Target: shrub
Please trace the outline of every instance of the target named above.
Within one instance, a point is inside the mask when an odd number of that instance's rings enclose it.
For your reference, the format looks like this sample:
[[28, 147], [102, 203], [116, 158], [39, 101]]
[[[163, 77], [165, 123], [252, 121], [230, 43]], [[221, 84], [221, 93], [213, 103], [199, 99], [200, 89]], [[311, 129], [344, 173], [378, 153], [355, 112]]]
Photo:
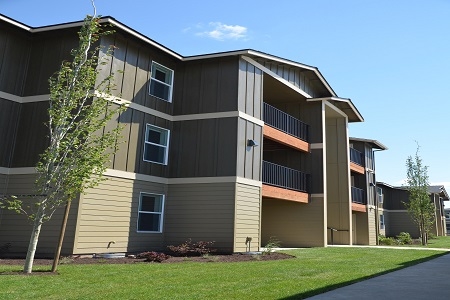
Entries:
[[396, 238], [398, 242], [398, 244], [403, 245], [408, 244], [412, 244], [413, 242], [413, 241], [409, 233], [407, 232], [401, 232], [400, 234], [396, 236]]
[[379, 235], [379, 244], [382, 245], [396, 245], [398, 244], [397, 240], [393, 239], [395, 238], [390, 237], [386, 237], [383, 235]]
[[263, 255], [267, 255], [268, 254], [270, 255], [274, 248], [276, 248], [280, 247], [281, 244], [282, 243], [273, 236], [271, 236], [268, 241], [266, 245], [263, 247], [265, 248], [262, 252]]
[[193, 243], [191, 239], [188, 239], [188, 240], [181, 244], [176, 246], [172, 245], [168, 246], [169, 250], [173, 253], [178, 256], [200, 256], [211, 253], [216, 251], [217, 250], [210, 247], [214, 244], [214, 241], [202, 241], [194, 242]]
[[435, 239], [437, 238], [435, 234], [430, 232], [429, 234], [428, 232], [428, 240]]
[[139, 258], [145, 258], [145, 261], [148, 262], [161, 262], [170, 258], [170, 256], [166, 254], [159, 252], [150, 251], [148, 252], [139, 253], [136, 257]]

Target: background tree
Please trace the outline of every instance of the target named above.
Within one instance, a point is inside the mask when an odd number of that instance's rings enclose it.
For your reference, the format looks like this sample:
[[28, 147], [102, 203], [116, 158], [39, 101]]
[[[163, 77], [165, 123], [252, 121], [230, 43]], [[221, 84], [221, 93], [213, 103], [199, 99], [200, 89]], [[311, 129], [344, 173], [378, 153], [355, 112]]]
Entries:
[[409, 202], [404, 202], [407, 209], [413, 220], [419, 227], [422, 245], [427, 245], [427, 237], [433, 223], [435, 210], [433, 205], [430, 200], [428, 192], [429, 187], [428, 174], [428, 167], [424, 165], [420, 156], [419, 155], [419, 146], [418, 146], [414, 157], [410, 156], [408, 157], [406, 162], [407, 172], [407, 180], [406, 182], [409, 193]]
[[35, 183], [36, 195], [35, 201], [31, 211], [26, 210], [28, 203], [16, 198], [9, 198], [3, 205], [20, 213], [25, 213], [34, 222], [23, 272], [31, 273], [40, 232], [43, 223], [51, 219], [56, 209], [72, 201], [87, 189], [98, 185], [101, 180], [111, 153], [117, 150], [117, 138], [120, 131], [120, 126], [110, 132], [105, 130], [106, 123], [119, 113], [124, 108], [107, 100], [107, 95], [111, 95], [113, 74], [103, 79], [98, 79], [99, 67], [108, 63], [112, 50], [108, 48], [103, 56], [99, 58], [100, 48], [93, 46], [100, 37], [111, 32], [103, 29], [96, 14], [95, 7], [93, 1], [94, 15], [86, 17], [79, 33], [79, 46], [71, 51], [73, 62], [63, 62], [59, 70], [49, 80], [50, 87], [49, 118], [47, 125], [49, 132], [49, 146], [41, 156], [36, 168], [38, 175]]

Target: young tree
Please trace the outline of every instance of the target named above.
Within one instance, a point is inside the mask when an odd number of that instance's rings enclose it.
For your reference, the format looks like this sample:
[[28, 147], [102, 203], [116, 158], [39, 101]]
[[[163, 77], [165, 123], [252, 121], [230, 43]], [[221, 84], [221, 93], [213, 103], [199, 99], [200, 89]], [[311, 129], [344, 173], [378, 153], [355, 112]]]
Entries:
[[124, 107], [113, 103], [106, 98], [113, 88], [111, 81], [113, 74], [105, 78], [98, 78], [99, 66], [107, 64], [112, 53], [111, 48], [105, 51], [106, 55], [99, 57], [100, 49], [93, 46], [100, 37], [111, 32], [103, 29], [96, 14], [95, 7], [93, 1], [94, 15], [86, 17], [79, 33], [79, 46], [71, 51], [73, 58], [72, 62], [63, 62], [58, 72], [50, 78], [50, 97], [48, 113], [49, 146], [42, 155], [36, 167], [38, 175], [35, 183], [36, 193], [36, 200], [30, 213], [26, 208], [26, 203], [16, 198], [10, 198], [4, 202], [7, 207], [18, 212], [26, 213], [33, 222], [33, 226], [23, 272], [31, 273], [40, 232], [43, 223], [51, 219], [56, 209], [70, 202], [86, 189], [98, 185], [101, 180], [111, 153], [117, 150], [117, 139], [121, 127], [108, 131], [104, 130], [106, 123], [119, 113]]
[[434, 215], [435, 210], [430, 200], [428, 193], [429, 182], [428, 179], [428, 167], [423, 165], [421, 157], [419, 155], [419, 147], [418, 145], [414, 158], [411, 156], [408, 157], [406, 162], [407, 172], [407, 188], [409, 192], [409, 202], [404, 203], [414, 222], [418, 225], [421, 237], [422, 246], [427, 244], [427, 236], [433, 223]]

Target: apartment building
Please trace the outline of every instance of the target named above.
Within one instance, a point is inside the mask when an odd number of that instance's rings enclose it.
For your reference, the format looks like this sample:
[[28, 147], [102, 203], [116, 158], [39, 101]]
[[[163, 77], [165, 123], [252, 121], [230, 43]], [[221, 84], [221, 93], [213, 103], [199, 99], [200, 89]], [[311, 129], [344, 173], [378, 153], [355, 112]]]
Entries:
[[[114, 72], [117, 89], [113, 96], [127, 105], [128, 109], [106, 127], [124, 126], [119, 150], [111, 159], [104, 182], [80, 196], [72, 203], [62, 255], [159, 250], [189, 240], [215, 241], [214, 246], [223, 252], [240, 252], [248, 249], [248, 240], [252, 251], [257, 250], [274, 235], [286, 247], [326, 246], [331, 243], [352, 245], [354, 239], [366, 243], [364, 239], [353, 233], [353, 226], [365, 226], [359, 217], [353, 217], [352, 195], [350, 169], [349, 139], [347, 129], [350, 123], [364, 120], [350, 99], [339, 97], [334, 91], [317, 68], [254, 50], [243, 50], [184, 57], [110, 17], [103, 17], [100, 22], [115, 25], [115, 33], [101, 38], [100, 44], [105, 47], [113, 44], [115, 48], [111, 63], [101, 68], [100, 79]], [[49, 96], [48, 79], [59, 67], [60, 61], [70, 59], [69, 50], [77, 46], [77, 32], [83, 22], [66, 23], [33, 28], [0, 14], [1, 29], [0, 38], [0, 130], [0, 194], [32, 198], [35, 175], [34, 166], [47, 144], [45, 123]], [[0, 244], [11, 243], [11, 253], [25, 253], [31, 228], [25, 217], [3, 210], [0, 214]], [[43, 226], [36, 255], [52, 255], [55, 248], [62, 212], [58, 210], [53, 219]]]
[[350, 137], [349, 141], [351, 180], [352, 219], [353, 225], [353, 244], [376, 245], [380, 227], [380, 215], [379, 208], [383, 200], [382, 192], [376, 186], [375, 152], [389, 149], [378, 141], [369, 139]]
[[[380, 234], [391, 237], [395, 237], [401, 232], [408, 232], [412, 238], [419, 238], [420, 234], [419, 227], [412, 219], [406, 208], [405, 203], [409, 203], [409, 192], [406, 187], [395, 187], [383, 182], [377, 182], [377, 187], [382, 194], [384, 199], [379, 208], [380, 214]], [[429, 186], [429, 195], [435, 209], [434, 222], [430, 232], [436, 236], [443, 236], [447, 235], [446, 221], [444, 207], [444, 201], [449, 201], [449, 196], [444, 186]]]

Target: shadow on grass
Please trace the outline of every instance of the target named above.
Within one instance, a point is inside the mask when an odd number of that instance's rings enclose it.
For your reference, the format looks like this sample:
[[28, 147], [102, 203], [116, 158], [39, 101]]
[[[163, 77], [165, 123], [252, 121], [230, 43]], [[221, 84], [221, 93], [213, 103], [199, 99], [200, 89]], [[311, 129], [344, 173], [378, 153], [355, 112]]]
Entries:
[[16, 270], [0, 271], [0, 276], [3, 275], [10, 275], [29, 276], [41, 276], [46, 275], [44, 276], [53, 275], [59, 275], [59, 273], [57, 272], [51, 272], [51, 270], [35, 270], [31, 273], [24, 273], [22, 269], [18, 270], [17, 268]]
[[428, 257], [414, 260], [404, 263], [396, 268], [395, 268], [378, 273], [368, 276], [367, 276], [341, 283], [327, 286], [313, 290], [282, 298], [279, 298], [279, 300], [286, 300], [303, 299], [324, 293], [339, 288], [372, 278], [403, 269], [407, 267], [413, 266], [445, 255], [449, 255], [448, 251]]

